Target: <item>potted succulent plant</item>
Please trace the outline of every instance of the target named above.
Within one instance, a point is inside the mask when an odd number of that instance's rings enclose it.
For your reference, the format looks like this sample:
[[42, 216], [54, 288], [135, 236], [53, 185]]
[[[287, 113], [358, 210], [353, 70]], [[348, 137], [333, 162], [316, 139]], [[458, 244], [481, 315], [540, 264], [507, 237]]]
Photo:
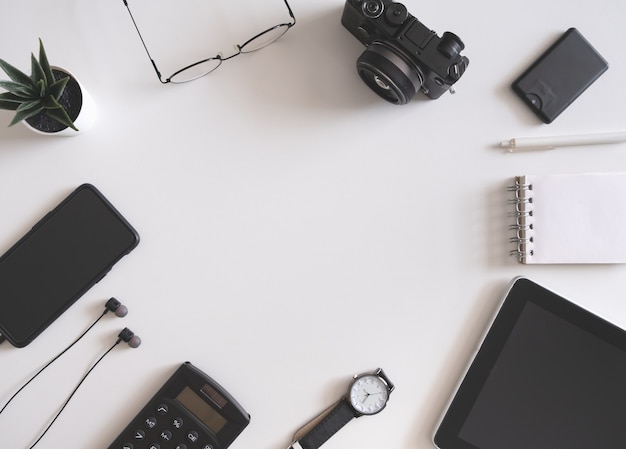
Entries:
[[31, 75], [29, 76], [0, 58], [0, 66], [10, 79], [10, 81], [0, 81], [0, 86], [7, 91], [0, 94], [0, 109], [13, 110], [15, 114], [9, 126], [22, 122], [35, 131], [49, 135], [73, 135], [79, 130], [78, 125], [83, 129], [92, 125], [94, 119], [93, 100], [72, 74], [62, 68], [50, 65], [41, 39], [39, 39], [39, 60], [31, 53]]

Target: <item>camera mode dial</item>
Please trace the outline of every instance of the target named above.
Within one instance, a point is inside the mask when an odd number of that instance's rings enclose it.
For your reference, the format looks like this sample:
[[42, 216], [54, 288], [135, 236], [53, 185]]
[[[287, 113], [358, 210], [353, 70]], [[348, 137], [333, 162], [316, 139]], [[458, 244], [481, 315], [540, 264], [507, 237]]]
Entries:
[[398, 3], [391, 3], [388, 7], [385, 13], [385, 17], [388, 22], [393, 25], [397, 26], [402, 24], [407, 19], [408, 15], [408, 11], [405, 5]]

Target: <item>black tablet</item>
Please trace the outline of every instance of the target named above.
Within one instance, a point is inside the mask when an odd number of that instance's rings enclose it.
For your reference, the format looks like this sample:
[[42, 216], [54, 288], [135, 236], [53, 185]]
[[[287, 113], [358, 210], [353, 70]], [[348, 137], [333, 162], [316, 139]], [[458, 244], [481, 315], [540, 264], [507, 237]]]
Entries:
[[512, 282], [483, 342], [451, 401], [435, 434], [434, 443], [439, 449], [555, 449], [626, 448], [626, 426], [624, 420], [626, 405], [626, 332], [601, 318], [525, 278], [516, 278]]

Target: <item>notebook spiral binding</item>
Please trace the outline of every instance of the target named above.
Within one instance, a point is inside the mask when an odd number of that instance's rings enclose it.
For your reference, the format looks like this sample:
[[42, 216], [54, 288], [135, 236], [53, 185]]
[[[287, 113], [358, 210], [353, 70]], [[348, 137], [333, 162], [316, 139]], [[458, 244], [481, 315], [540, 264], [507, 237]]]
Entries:
[[533, 214], [532, 205], [533, 199], [529, 192], [532, 191], [532, 184], [525, 183], [523, 177], [515, 177], [514, 181], [514, 185], [508, 186], [507, 190], [514, 193], [514, 197], [508, 201], [515, 206], [515, 210], [510, 214], [514, 219], [514, 223], [509, 226], [509, 230], [514, 231], [514, 236], [509, 239], [510, 243], [515, 244], [516, 248], [510, 251], [510, 255], [516, 257], [519, 262], [525, 263], [527, 257], [533, 255], [533, 251], [532, 247], [533, 239], [532, 233], [533, 227], [532, 218]]

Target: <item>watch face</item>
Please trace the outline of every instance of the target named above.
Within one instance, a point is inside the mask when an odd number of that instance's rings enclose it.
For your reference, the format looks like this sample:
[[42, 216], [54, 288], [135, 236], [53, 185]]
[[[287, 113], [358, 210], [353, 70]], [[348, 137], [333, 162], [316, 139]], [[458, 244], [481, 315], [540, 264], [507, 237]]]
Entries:
[[378, 413], [384, 408], [388, 400], [389, 394], [389, 390], [385, 381], [376, 375], [368, 374], [357, 378], [353, 381], [348, 394], [350, 404], [358, 412], [362, 414], [369, 415]]

